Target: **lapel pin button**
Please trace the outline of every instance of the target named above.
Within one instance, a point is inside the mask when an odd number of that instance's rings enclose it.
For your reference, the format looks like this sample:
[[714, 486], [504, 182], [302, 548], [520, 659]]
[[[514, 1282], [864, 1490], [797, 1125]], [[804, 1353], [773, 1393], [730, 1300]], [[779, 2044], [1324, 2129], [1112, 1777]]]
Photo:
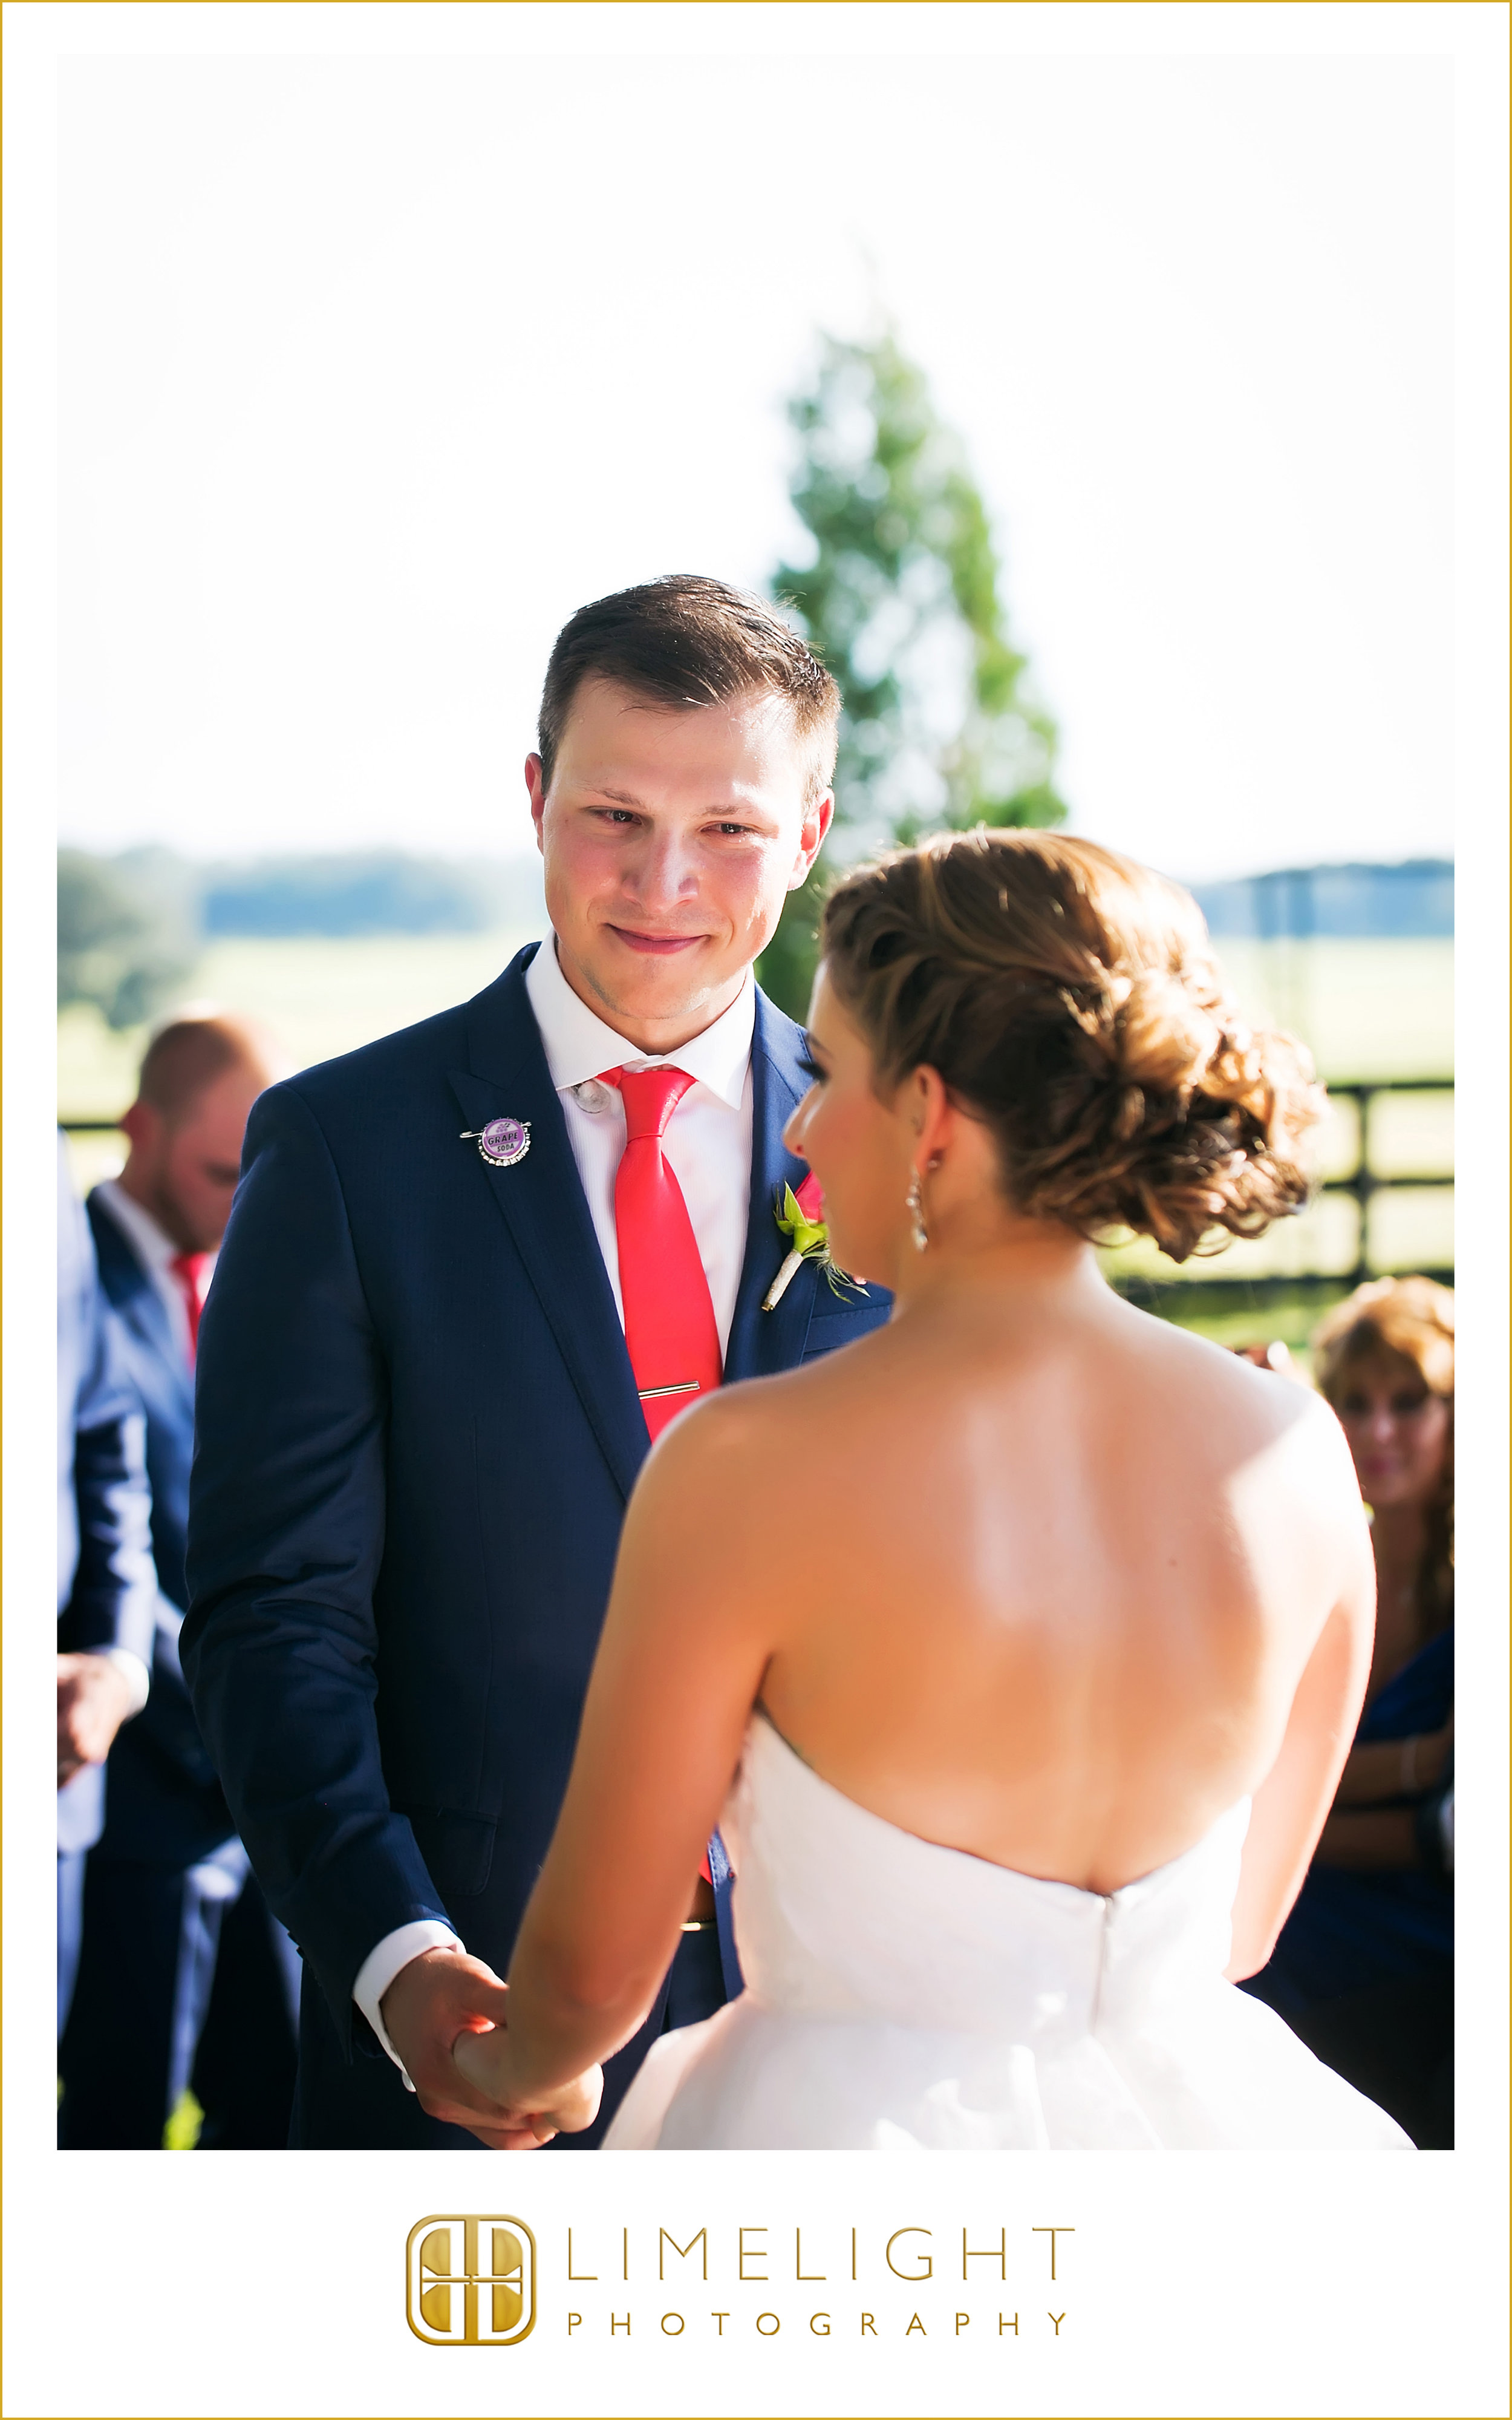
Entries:
[[486, 1162], [496, 1167], [510, 1167], [524, 1158], [531, 1146], [531, 1124], [510, 1117], [501, 1117], [489, 1121], [481, 1131], [465, 1131], [459, 1139], [475, 1140]]

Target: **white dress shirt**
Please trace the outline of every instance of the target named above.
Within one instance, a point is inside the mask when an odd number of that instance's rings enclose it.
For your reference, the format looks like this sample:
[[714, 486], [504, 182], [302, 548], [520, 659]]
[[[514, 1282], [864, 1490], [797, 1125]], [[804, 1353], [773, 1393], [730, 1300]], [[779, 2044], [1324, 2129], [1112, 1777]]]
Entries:
[[[673, 1052], [648, 1057], [612, 1030], [575, 993], [561, 971], [553, 938], [547, 938], [526, 973], [525, 984], [622, 1324], [624, 1316], [614, 1211], [615, 1180], [625, 1143], [625, 1116], [621, 1092], [597, 1080], [605, 1070], [673, 1065], [696, 1079], [674, 1110], [663, 1139], [663, 1151], [683, 1193], [708, 1282], [723, 1357], [727, 1349], [747, 1241], [753, 1140], [751, 1054], [755, 1010], [754, 980], [749, 970], [736, 1001], [703, 1032]], [[379, 2003], [401, 1969], [429, 1947], [463, 1947], [451, 1927], [420, 1919], [391, 1931], [369, 1952], [353, 1984], [354, 2000], [410, 2089], [414, 2088], [382, 2023]]]
[[751, 1047], [754, 1025], [754, 984], [749, 972], [736, 1001], [711, 1025], [677, 1051], [648, 1057], [613, 1032], [569, 986], [549, 940], [538, 952], [524, 979], [623, 1325], [624, 1319], [614, 1209], [615, 1180], [626, 1140], [625, 1107], [619, 1089], [596, 1081], [603, 1070], [674, 1065], [697, 1079], [674, 1110], [663, 1138], [663, 1151], [683, 1193], [708, 1282], [723, 1356], [727, 1348], [747, 1240], [752, 1150]]

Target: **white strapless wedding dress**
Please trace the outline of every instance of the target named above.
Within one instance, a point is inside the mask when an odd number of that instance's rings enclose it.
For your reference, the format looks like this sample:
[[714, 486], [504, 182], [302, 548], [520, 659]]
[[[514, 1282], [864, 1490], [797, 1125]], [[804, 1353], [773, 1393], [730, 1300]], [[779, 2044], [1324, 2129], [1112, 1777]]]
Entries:
[[666, 2035], [654, 2046], [608, 2133], [604, 2149], [1111, 2149], [1413, 2148], [1392, 2119], [1318, 2061], [1273, 2011], [1223, 1979], [1248, 1801], [1233, 1807], [1183, 1856], [1106, 1897], [1011, 1870], [902, 1831], [816, 1776], [761, 1714], [754, 1716], [722, 1826], [737, 1876], [733, 1918], [747, 1991], [707, 2022]]

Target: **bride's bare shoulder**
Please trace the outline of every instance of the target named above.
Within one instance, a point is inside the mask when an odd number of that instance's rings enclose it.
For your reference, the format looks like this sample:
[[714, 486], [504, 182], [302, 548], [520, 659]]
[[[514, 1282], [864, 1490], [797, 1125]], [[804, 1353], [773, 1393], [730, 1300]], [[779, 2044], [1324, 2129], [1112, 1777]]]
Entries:
[[795, 1471], [819, 1469], [842, 1420], [849, 1427], [859, 1406], [875, 1399], [889, 1356], [889, 1331], [884, 1328], [790, 1371], [728, 1385], [704, 1398], [665, 1433], [646, 1468], [684, 1486], [720, 1486], [726, 1481], [748, 1492], [753, 1477], [770, 1467], [791, 1478]]
[[1128, 1336], [1146, 1387], [1208, 1432], [1215, 1445], [1245, 1447], [1254, 1451], [1288, 1442], [1304, 1452], [1338, 1465], [1356, 1493], [1347, 1449], [1334, 1411], [1294, 1366], [1260, 1367], [1242, 1354], [1191, 1330], [1141, 1312], [1131, 1312]]

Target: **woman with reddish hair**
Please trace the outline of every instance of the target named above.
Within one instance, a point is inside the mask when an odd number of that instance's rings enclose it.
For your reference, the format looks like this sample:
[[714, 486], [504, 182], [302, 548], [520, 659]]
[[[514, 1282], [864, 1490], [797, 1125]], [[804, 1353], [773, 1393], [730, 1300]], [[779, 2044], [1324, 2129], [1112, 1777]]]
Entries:
[[1248, 1987], [1281, 2013], [1321, 2057], [1394, 2114], [1422, 2149], [1452, 2147], [1454, 1598], [1453, 1528], [1454, 1293], [1416, 1275], [1371, 1280], [1333, 1310], [1313, 1336], [1317, 1382], [1343, 1426], [1370, 1517], [1377, 1582], [1377, 1628], [1363, 1717], [1304, 1885], [1270, 1962]]

